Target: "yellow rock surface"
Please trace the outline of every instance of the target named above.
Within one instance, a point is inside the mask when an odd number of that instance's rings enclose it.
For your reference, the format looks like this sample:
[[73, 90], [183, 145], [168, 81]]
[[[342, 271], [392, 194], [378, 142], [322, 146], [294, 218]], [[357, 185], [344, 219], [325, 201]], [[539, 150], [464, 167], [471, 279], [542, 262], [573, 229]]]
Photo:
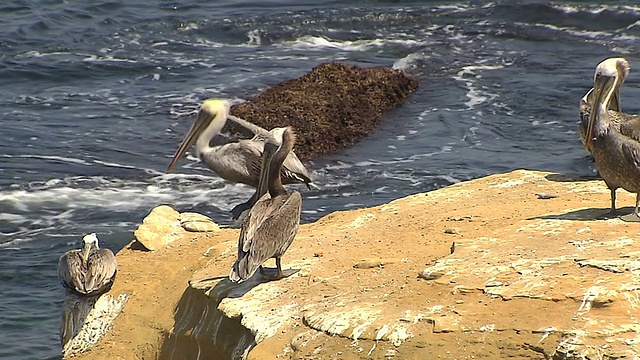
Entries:
[[[182, 232], [178, 239], [150, 253], [127, 248], [118, 253], [119, 274], [111, 292], [130, 294], [122, 314], [115, 320], [112, 330], [85, 355], [89, 359], [189, 359], [205, 353], [207, 358], [296, 359], [428, 359], [504, 359], [584, 358], [597, 359], [640, 356], [640, 327], [637, 317], [640, 305], [640, 243], [636, 242], [640, 225], [619, 220], [594, 220], [609, 206], [609, 191], [601, 180], [586, 181], [557, 174], [521, 170], [452, 185], [432, 192], [414, 195], [372, 208], [332, 213], [313, 223], [303, 225], [283, 261], [283, 267], [301, 269], [295, 276], [269, 283], [257, 276], [238, 286], [225, 279], [236, 256], [237, 228], [203, 233]], [[630, 212], [635, 197], [619, 189], [618, 203], [624, 212]]]

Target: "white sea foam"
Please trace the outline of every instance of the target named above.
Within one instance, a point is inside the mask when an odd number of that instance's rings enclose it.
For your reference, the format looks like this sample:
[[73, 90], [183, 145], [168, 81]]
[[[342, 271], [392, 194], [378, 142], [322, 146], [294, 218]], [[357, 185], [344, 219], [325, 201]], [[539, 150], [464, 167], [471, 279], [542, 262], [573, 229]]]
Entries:
[[398, 70], [407, 70], [412, 68], [416, 66], [416, 63], [425, 58], [425, 55], [421, 52], [415, 52], [411, 53], [404, 57], [395, 61], [392, 68]]
[[248, 45], [261, 45], [262, 41], [260, 34], [261, 33], [257, 30], [252, 30], [248, 32], [247, 33], [248, 41]]
[[52, 160], [61, 162], [78, 164], [83, 165], [91, 166], [92, 164], [84, 160], [75, 158], [59, 156], [54, 156], [38, 155], [32, 154], [34, 155], [16, 155], [18, 156], [4, 155], [7, 157], [30, 158], [49, 160]]
[[599, 14], [604, 11], [621, 12], [630, 12], [634, 14], [640, 14], [640, 6], [620, 5], [590, 5], [556, 4], [550, 4], [551, 7], [560, 10], [565, 13], [570, 14], [581, 12], [588, 12], [592, 14]]
[[51, 57], [55, 57], [59, 56], [63, 57], [72, 56], [77, 56], [80, 54], [75, 54], [70, 52], [64, 51], [42, 52], [32, 50], [16, 56], [19, 58], [34, 58]]
[[333, 40], [326, 37], [318, 36], [305, 35], [292, 41], [286, 41], [280, 44], [274, 44], [277, 46], [282, 46], [306, 49], [325, 49], [329, 48], [342, 50], [345, 51], [364, 51], [385, 46], [392, 44], [397, 45], [402, 45], [410, 47], [424, 45], [425, 42], [409, 39], [377, 39], [346, 41]]
[[122, 58], [118, 58], [111, 56], [102, 56], [90, 55], [82, 60], [85, 62], [119, 62], [134, 63], [138, 63], [138, 61], [137, 60]]
[[454, 4], [450, 5], [437, 5], [432, 8], [435, 9], [442, 11], [444, 10], [448, 13], [453, 13], [466, 11], [471, 7], [460, 4]]
[[[580, 30], [570, 27], [564, 27], [548, 24], [541, 23], [537, 23], [533, 25], [539, 27], [540, 27], [569, 34], [573, 36], [590, 39], [596, 39], [606, 37], [610, 37], [612, 33], [605, 31], [591, 31], [579, 29]], [[530, 26], [529, 24], [521, 23], [515, 23], [524, 26]]]
[[94, 163], [110, 167], [122, 168], [129, 169], [139, 169], [138, 167], [130, 165], [125, 165], [112, 162], [108, 162], [94, 159], [95, 160], [92, 160]]
[[466, 96], [468, 99], [464, 104], [470, 109], [474, 108], [478, 105], [487, 101], [491, 101], [495, 99], [500, 95], [488, 92], [477, 87], [475, 84], [478, 77], [478, 71], [483, 70], [492, 70], [504, 68], [504, 65], [481, 65], [477, 64], [463, 67], [453, 78], [464, 83], [468, 90]]

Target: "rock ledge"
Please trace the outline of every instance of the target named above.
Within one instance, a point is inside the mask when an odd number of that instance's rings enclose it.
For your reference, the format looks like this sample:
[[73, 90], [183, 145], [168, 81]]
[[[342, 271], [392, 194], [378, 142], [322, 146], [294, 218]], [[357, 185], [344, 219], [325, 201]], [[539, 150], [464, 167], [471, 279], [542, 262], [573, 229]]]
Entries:
[[[617, 220], [597, 221], [592, 219], [607, 210], [609, 191], [601, 181], [573, 181], [563, 175], [529, 171], [516, 171], [457, 184], [428, 193], [412, 195], [377, 207], [329, 214], [315, 223], [303, 225], [282, 265], [302, 269], [298, 274], [280, 281], [266, 282], [257, 276], [238, 286], [225, 278], [235, 257], [238, 230], [230, 229], [204, 233], [184, 232], [183, 237], [152, 253], [125, 249], [117, 255], [123, 271], [111, 292], [131, 294], [122, 314], [114, 321], [113, 328], [86, 356], [90, 358], [196, 358], [198, 351], [214, 358], [264, 358], [347, 359], [374, 358], [422, 359], [427, 353], [440, 358], [589, 359], [636, 358], [640, 356], [640, 327], [637, 317], [640, 300], [640, 245], [633, 240], [638, 234], [638, 225]], [[621, 191], [619, 204], [634, 204], [634, 197]], [[552, 198], [538, 198], [540, 192], [557, 194]]]

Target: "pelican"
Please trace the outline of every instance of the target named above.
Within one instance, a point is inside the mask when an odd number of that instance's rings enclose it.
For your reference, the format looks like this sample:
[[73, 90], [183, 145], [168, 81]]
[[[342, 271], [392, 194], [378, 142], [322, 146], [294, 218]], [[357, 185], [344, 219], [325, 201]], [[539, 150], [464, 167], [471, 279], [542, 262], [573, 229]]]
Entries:
[[[584, 146], [585, 145], [587, 128], [592, 107], [593, 107], [593, 88], [591, 88], [583, 97], [580, 102], [580, 112], [579, 135]], [[622, 112], [620, 100], [619, 90], [616, 90], [613, 95], [612, 100], [609, 105], [609, 110], [617, 112]]]
[[63, 286], [72, 292], [82, 296], [92, 296], [102, 294], [110, 289], [116, 276], [117, 268], [117, 261], [112, 251], [108, 249], [100, 249], [98, 245], [98, 239], [95, 233], [91, 233], [83, 237], [83, 249], [74, 249], [68, 251], [60, 257], [58, 267], [58, 274]]
[[585, 147], [591, 152], [594, 157], [598, 171], [611, 191], [611, 209], [609, 214], [616, 215], [616, 189], [622, 188], [629, 192], [636, 193], [636, 204], [632, 221], [640, 221], [640, 215], [639, 211], [640, 199], [640, 115], [634, 115], [608, 110], [612, 100], [630, 71], [630, 66], [627, 60], [623, 58], [609, 58], [600, 63], [597, 67], [594, 75], [593, 104], [589, 117], [586, 134]]
[[295, 142], [295, 133], [291, 127], [285, 127], [274, 134], [275, 141], [279, 143], [279, 146], [269, 142], [265, 146], [259, 183], [255, 195], [259, 199], [250, 210], [242, 225], [238, 243], [238, 259], [234, 264], [229, 275], [230, 281], [239, 282], [247, 280], [258, 270], [264, 275], [263, 263], [270, 258], [275, 258], [277, 272], [271, 279], [280, 279], [296, 272], [298, 270], [288, 270], [283, 272], [281, 266], [281, 258], [293, 241], [299, 228], [302, 200], [300, 193], [295, 191], [288, 195], [282, 184], [281, 177], [281, 169], [286, 156], [290, 153]]
[[[230, 117], [230, 101], [222, 99], [209, 99], [204, 101], [200, 108], [195, 122], [183, 140], [168, 167], [167, 172], [172, 170], [180, 158], [195, 142], [196, 156], [211, 170], [227, 181], [245, 184], [257, 188], [260, 172], [260, 160], [266, 139], [274, 136], [269, 131], [236, 117]], [[291, 151], [284, 161], [281, 176], [283, 184], [303, 183], [309, 187], [311, 180], [308, 172], [295, 153]], [[220, 132], [228, 118], [254, 133], [253, 138], [211, 147], [209, 143], [214, 136]], [[249, 209], [258, 199], [253, 197], [248, 201], [237, 206], [232, 210], [233, 218], [237, 219], [243, 211]]]

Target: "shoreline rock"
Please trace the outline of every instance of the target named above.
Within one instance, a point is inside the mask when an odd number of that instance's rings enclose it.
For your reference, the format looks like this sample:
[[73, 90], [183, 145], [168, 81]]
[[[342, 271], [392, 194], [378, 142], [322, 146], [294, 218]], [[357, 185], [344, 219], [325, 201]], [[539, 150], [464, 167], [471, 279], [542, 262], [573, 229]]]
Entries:
[[[556, 181], [558, 174], [519, 170], [460, 183], [427, 193], [416, 194], [376, 207], [332, 213], [313, 223], [302, 225], [296, 239], [283, 260], [283, 266], [302, 269], [296, 276], [268, 283], [258, 277], [237, 286], [225, 279], [236, 255], [237, 228], [203, 233], [184, 232], [183, 237], [151, 253], [124, 248], [117, 256], [122, 270], [110, 293], [130, 294], [122, 314], [115, 320], [112, 330], [84, 356], [88, 358], [179, 358], [202, 351], [217, 358], [273, 358], [340, 359], [381, 358], [414, 359], [429, 354], [448, 360], [472, 355], [476, 358], [513, 358], [596, 359], [638, 356], [640, 326], [636, 317], [640, 293], [640, 244], [633, 240], [638, 234], [637, 224], [618, 220], [593, 220], [609, 206], [609, 191], [602, 181]], [[621, 191], [619, 203], [632, 205], [635, 197]], [[535, 195], [543, 191], [558, 194], [556, 198], [541, 200]], [[454, 223], [462, 235], [444, 234]], [[455, 235], [455, 251], [450, 250]]]

